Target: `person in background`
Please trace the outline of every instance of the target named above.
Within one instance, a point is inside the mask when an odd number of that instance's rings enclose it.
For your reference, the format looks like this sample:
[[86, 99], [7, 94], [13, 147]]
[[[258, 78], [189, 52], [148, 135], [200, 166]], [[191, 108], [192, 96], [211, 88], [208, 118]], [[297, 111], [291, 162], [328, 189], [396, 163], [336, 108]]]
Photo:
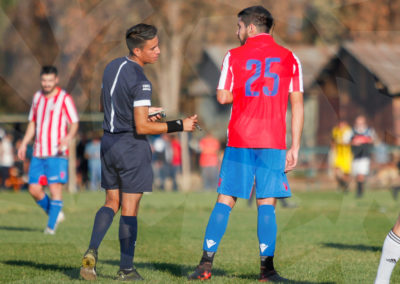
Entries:
[[178, 135], [173, 134], [172, 136], [171, 134], [171, 142], [172, 152], [173, 154], [171, 163], [172, 167], [172, 176], [171, 176], [173, 183], [173, 190], [176, 191], [178, 190], [177, 177], [178, 173], [182, 172], [181, 171], [182, 165], [182, 151], [180, 142], [177, 136]]
[[14, 165], [14, 151], [12, 142], [13, 140], [12, 135], [9, 133], [5, 132], [4, 136], [0, 139], [0, 174], [1, 182], [0, 187], [2, 188], [6, 187], [6, 181], [10, 176], [10, 170]]
[[220, 143], [217, 138], [216, 138], [209, 132], [199, 141], [200, 157], [199, 165], [200, 165], [203, 184], [204, 189], [209, 190], [217, 186], [219, 161], [218, 157], [220, 149]]
[[352, 157], [351, 140], [352, 134], [352, 130], [347, 121], [342, 119], [332, 130], [332, 135], [331, 150], [333, 154], [333, 159], [334, 173], [340, 189], [344, 192], [347, 192], [350, 180], [351, 170]]
[[[64, 214], [60, 213], [63, 207], [62, 194], [62, 185], [68, 182], [68, 150], [71, 141], [77, 132], [79, 119], [72, 96], [58, 86], [58, 72], [55, 66], [43, 66], [40, 75], [41, 90], [35, 93], [29, 115], [29, 123], [24, 137], [18, 150], [18, 157], [23, 161], [26, 157], [28, 143], [35, 137], [33, 157], [30, 164], [29, 175], [29, 192], [38, 204], [45, 212], [48, 216], [48, 223], [44, 233], [54, 235], [58, 223], [64, 219]], [[51, 200], [42, 188], [48, 183], [50, 190]]]
[[88, 143], [86, 144], [84, 154], [85, 157], [88, 161], [89, 176], [90, 184], [90, 190], [94, 191], [100, 189], [101, 177], [101, 171], [100, 148], [101, 143], [100, 139], [100, 136], [96, 133], [94, 133], [93, 136], [92, 140]]
[[363, 194], [365, 185], [366, 178], [369, 174], [371, 157], [372, 154], [373, 144], [376, 138], [376, 135], [374, 130], [368, 126], [366, 117], [364, 115], [360, 115], [356, 117], [354, 125], [352, 129], [351, 142], [351, 147], [353, 155], [352, 171], [352, 175], [355, 176], [357, 184], [356, 197], [361, 198]]

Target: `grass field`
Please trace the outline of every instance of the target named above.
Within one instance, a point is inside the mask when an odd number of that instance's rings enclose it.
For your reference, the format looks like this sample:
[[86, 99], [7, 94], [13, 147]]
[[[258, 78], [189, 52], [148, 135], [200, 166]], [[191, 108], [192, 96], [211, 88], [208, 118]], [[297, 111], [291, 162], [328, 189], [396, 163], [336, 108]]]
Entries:
[[[343, 195], [337, 192], [315, 192], [298, 192], [290, 201], [298, 203], [298, 208], [284, 209], [277, 205], [278, 235], [275, 263], [281, 274], [297, 283], [373, 283], [380, 256], [380, 252], [383, 241], [399, 213], [399, 201], [392, 200], [389, 191], [369, 191], [363, 200], [356, 200], [353, 194]], [[88, 245], [95, 212], [103, 202], [104, 192], [88, 192], [65, 196], [65, 207], [66, 221], [60, 225], [56, 235], [52, 236], [42, 234], [47, 218], [26, 192], [16, 194], [2, 191], [0, 195], [0, 283], [63, 283], [84, 282], [78, 277], [81, 258]], [[157, 192], [143, 196], [139, 218], [139, 232], [136, 251], [135, 264], [147, 283], [186, 283], [185, 277], [197, 265], [201, 255], [203, 234], [216, 197], [216, 193], [167, 193]], [[248, 208], [246, 201], [240, 200], [232, 212], [227, 230], [215, 259], [212, 283], [254, 283], [258, 276], [259, 264], [255, 206]], [[117, 215], [99, 250], [98, 283], [112, 283], [119, 265], [118, 217]], [[400, 283], [400, 270], [397, 266], [392, 276], [392, 283]]]

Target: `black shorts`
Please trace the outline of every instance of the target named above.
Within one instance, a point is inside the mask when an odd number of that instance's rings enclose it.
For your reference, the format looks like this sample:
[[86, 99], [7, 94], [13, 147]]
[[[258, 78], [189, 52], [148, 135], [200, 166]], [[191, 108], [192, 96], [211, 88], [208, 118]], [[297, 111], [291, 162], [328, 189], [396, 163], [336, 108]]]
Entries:
[[132, 133], [125, 133], [113, 134], [105, 132], [102, 138], [101, 145], [101, 186], [106, 189], [119, 189], [125, 193], [152, 192], [153, 174], [151, 164], [151, 151], [150, 146], [145, 136], [139, 136]]

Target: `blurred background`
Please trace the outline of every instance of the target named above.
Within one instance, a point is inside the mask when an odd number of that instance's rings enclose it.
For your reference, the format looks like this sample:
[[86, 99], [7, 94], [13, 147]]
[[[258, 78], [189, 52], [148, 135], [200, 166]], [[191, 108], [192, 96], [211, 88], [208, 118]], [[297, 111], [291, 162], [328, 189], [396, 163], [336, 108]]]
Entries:
[[[157, 63], [144, 68], [154, 87], [152, 104], [165, 108], [168, 120], [197, 113], [203, 130], [190, 134], [149, 136], [154, 154], [155, 190], [215, 190], [218, 171], [226, 141], [226, 133], [231, 107], [217, 104], [215, 93], [222, 61], [226, 52], [239, 44], [236, 35], [237, 13], [249, 5], [264, 5], [276, 19], [272, 34], [276, 41], [291, 49], [299, 58], [302, 64], [304, 83], [305, 120], [300, 159], [297, 170], [289, 174], [292, 188], [299, 191], [317, 188], [321, 190], [336, 190], [332, 161], [336, 151], [332, 142], [332, 129], [341, 121], [346, 121], [351, 126], [358, 115], [365, 115], [369, 126], [376, 131], [368, 187], [375, 189], [392, 189], [400, 185], [397, 166], [399, 161], [400, 129], [400, 0], [310, 0], [251, 1], [239, 0], [96, 0], [0, 0], [0, 159], [1, 187], [17, 191], [25, 188], [29, 159], [23, 163], [16, 158], [16, 151], [25, 131], [33, 95], [40, 88], [39, 73], [42, 65], [54, 65], [59, 69], [60, 86], [68, 91], [74, 99], [80, 115], [80, 129], [70, 156], [70, 182], [67, 190], [99, 190], [99, 139], [102, 133], [101, 127], [102, 115], [99, 111], [101, 80], [104, 68], [110, 60], [128, 54], [124, 37], [125, 31], [131, 26], [140, 22], [156, 25], [159, 30], [161, 56]], [[290, 110], [288, 116], [288, 133], [290, 133]], [[290, 146], [290, 134], [287, 141]]]

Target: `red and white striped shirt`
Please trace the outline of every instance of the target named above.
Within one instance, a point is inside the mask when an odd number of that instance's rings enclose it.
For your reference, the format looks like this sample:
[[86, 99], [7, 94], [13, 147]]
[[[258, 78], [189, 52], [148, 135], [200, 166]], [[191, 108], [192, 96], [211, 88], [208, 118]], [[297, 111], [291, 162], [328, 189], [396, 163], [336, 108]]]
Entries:
[[47, 98], [39, 91], [35, 93], [29, 115], [29, 121], [35, 121], [36, 131], [33, 155], [36, 157], [47, 157], [61, 155], [68, 155], [68, 148], [60, 153], [58, 149], [61, 140], [67, 135], [68, 129], [67, 130], [68, 124], [78, 122], [79, 120], [75, 105], [71, 96], [63, 90], [57, 87], [58, 91], [54, 97]]

